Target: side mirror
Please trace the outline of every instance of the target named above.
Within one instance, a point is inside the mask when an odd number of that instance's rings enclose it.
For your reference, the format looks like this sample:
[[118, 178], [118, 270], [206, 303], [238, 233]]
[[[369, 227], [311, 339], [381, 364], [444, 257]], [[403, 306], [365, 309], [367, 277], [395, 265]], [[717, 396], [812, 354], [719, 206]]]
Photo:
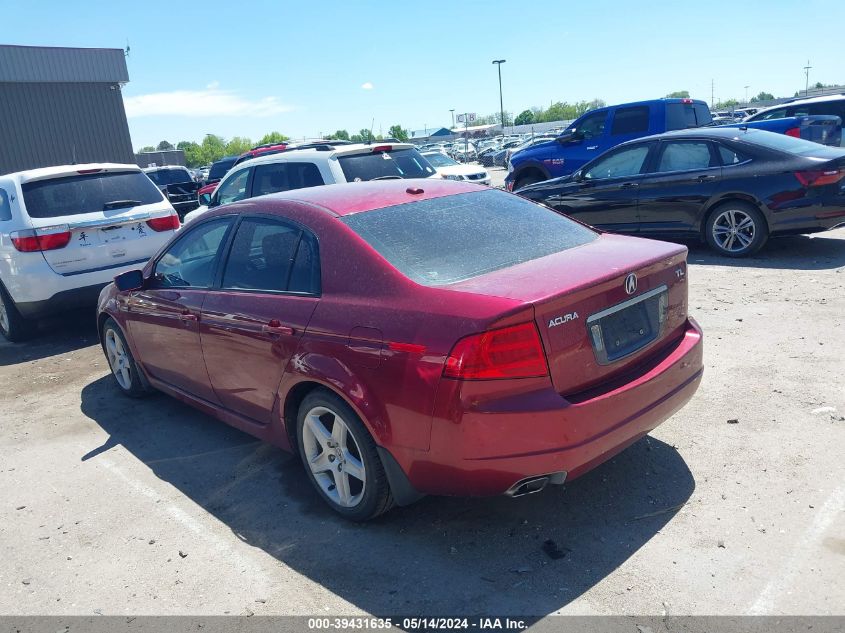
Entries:
[[200, 205], [211, 206], [212, 194], [210, 193], [204, 193], [200, 195], [199, 194], [198, 199]]
[[577, 182], [581, 182], [585, 179], [583, 170], [577, 170], [577, 171], [573, 173], [572, 177], [573, 181]]
[[117, 289], [123, 292], [142, 289], [144, 286], [144, 278], [141, 270], [131, 270], [118, 275], [114, 278], [114, 282]]
[[567, 130], [557, 137], [557, 142], [561, 144], [567, 144], [577, 142], [583, 139], [583, 134], [577, 131]]

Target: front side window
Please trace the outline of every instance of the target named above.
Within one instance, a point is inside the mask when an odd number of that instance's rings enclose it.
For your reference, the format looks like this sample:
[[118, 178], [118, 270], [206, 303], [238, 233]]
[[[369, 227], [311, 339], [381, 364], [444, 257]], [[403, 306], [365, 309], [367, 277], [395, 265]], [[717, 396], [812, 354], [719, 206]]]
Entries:
[[778, 108], [765, 113], [754, 119], [755, 120], [767, 120], [783, 118], [787, 116], [787, 111], [785, 107], [781, 108]]
[[247, 197], [247, 188], [249, 173], [249, 169], [247, 168], [235, 174], [220, 186], [216, 194], [217, 200], [217, 204], [224, 204], [241, 200]]
[[289, 162], [281, 162], [256, 166], [253, 182], [253, 196], [259, 196], [279, 192], [316, 186], [325, 184], [317, 166], [311, 163]]
[[600, 159], [585, 171], [584, 179], [604, 179], [625, 177], [640, 174], [649, 151], [650, 145], [638, 145], [617, 151]]
[[709, 143], [702, 141], [664, 142], [656, 172], [667, 172], [702, 169], [717, 166], [711, 153]]
[[604, 133], [605, 125], [607, 117], [607, 111], [603, 110], [586, 116], [577, 126], [573, 128], [574, 132], [581, 135], [585, 139], [589, 139], [600, 136]]
[[229, 216], [204, 223], [190, 230], [170, 247], [155, 265], [154, 276], [158, 288], [182, 287], [207, 288], [212, 284], [215, 262], [228, 230], [233, 220]]
[[616, 110], [611, 130], [611, 135], [621, 135], [643, 133], [648, 131], [649, 123], [649, 110], [648, 106], [636, 106], [638, 107], [621, 108]]
[[223, 288], [278, 292], [300, 292], [313, 293], [319, 291], [319, 277], [313, 274], [318, 268], [314, 239], [300, 228], [277, 220], [258, 218], [243, 220], [237, 230], [223, 275]]

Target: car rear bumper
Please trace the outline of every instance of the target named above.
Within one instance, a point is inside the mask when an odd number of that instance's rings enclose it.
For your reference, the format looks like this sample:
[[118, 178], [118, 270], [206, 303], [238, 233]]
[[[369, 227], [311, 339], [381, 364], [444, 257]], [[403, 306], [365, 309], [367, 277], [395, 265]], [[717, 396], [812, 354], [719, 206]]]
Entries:
[[700, 327], [690, 318], [680, 338], [637, 375], [615, 384], [607, 391], [566, 398], [555, 392], [548, 381], [533, 392], [516, 394], [503, 382], [498, 386], [442, 381], [436, 400], [430, 449], [426, 454], [398, 449], [393, 454], [416, 491], [429, 494], [464, 495], [495, 495], [505, 493], [517, 482], [529, 477], [566, 472], [568, 480], [579, 476], [610, 458], [649, 432], [681, 408], [695, 393], [703, 374], [703, 337]]
[[79, 308], [88, 307], [93, 308], [96, 304], [101, 290], [110, 282], [103, 282], [98, 284], [61, 291], [44, 300], [16, 303], [17, 309], [21, 316], [28, 319], [35, 319]]

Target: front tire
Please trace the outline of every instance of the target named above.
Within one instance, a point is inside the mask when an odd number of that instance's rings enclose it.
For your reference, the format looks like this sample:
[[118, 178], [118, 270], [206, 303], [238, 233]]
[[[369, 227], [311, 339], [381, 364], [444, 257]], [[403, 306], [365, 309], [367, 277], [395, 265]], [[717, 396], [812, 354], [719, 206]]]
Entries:
[[11, 342], [19, 342], [27, 339], [32, 333], [33, 329], [32, 324], [24, 319], [21, 315], [11, 297], [2, 285], [0, 285], [0, 332], [5, 338]]
[[528, 173], [530, 174], [519, 176], [516, 180], [515, 178], [513, 190], [515, 192], [522, 188], [535, 183], [542, 182], [544, 178], [532, 173]]
[[358, 416], [341, 398], [326, 390], [318, 389], [306, 396], [299, 408], [297, 419], [297, 436], [299, 452], [309, 479], [318, 493], [331, 508], [346, 518], [356, 521], [366, 521], [388, 511], [394, 503], [385, 472], [372, 437]]
[[103, 325], [101, 339], [104, 352], [113, 376], [118, 387], [123, 394], [129, 397], [138, 398], [146, 396], [151, 390], [144, 376], [138, 367], [124, 336], [118, 325], [112, 318], [108, 318]]
[[738, 201], [731, 201], [716, 208], [709, 216], [705, 228], [705, 238], [709, 246], [721, 255], [736, 258], [749, 256], [760, 250], [768, 239], [768, 225], [763, 215], [751, 205]]

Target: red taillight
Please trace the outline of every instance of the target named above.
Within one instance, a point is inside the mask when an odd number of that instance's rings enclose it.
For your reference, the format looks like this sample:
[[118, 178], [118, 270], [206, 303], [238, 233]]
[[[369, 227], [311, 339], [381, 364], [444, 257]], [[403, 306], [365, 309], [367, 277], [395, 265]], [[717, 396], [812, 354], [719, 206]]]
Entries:
[[548, 375], [548, 369], [545, 356], [539, 334], [535, 325], [529, 322], [472, 335], [459, 340], [455, 345], [446, 361], [443, 373], [445, 377], [468, 380], [538, 377]]
[[30, 252], [54, 250], [63, 248], [69, 243], [72, 233], [68, 230], [55, 230], [41, 234], [33, 230], [20, 231], [12, 232], [10, 236], [12, 243], [17, 250], [21, 252]]
[[693, 103], [693, 99], [689, 98], [682, 98], [681, 101], [682, 104], [691, 104]]
[[77, 174], [84, 175], [102, 172], [104, 170], [100, 168], [95, 168], [93, 169], [77, 170]]
[[173, 214], [167, 216], [151, 219], [146, 222], [148, 226], [156, 232], [160, 232], [170, 230], [177, 230], [180, 226], [180, 222], [178, 216]]
[[379, 146], [375, 146], [372, 150], [373, 153], [380, 152], [388, 152], [392, 150], [392, 146], [388, 145], [381, 145]]
[[809, 187], [812, 186], [821, 186], [834, 184], [845, 178], [845, 170], [812, 170], [795, 172], [795, 176], [803, 186]]
[[800, 138], [800, 127], [789, 128], [785, 133], [785, 135], [796, 138]]

